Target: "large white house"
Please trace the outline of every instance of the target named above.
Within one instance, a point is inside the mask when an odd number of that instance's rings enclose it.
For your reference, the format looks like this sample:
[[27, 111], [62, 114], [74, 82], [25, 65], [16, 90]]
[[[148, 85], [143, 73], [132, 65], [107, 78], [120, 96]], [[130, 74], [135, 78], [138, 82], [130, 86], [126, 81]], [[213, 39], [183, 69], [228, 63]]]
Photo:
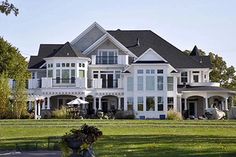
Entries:
[[185, 54], [180, 50], [166, 41], [150, 30], [117, 30], [107, 31], [95, 22], [71, 42], [67, 42], [64, 44], [40, 44], [38, 56], [31, 56], [29, 63], [29, 70], [32, 74], [32, 78], [28, 82], [28, 89], [29, 95], [33, 97], [37, 95], [45, 97], [41, 110], [53, 110], [58, 108], [77, 97], [89, 101], [89, 105], [82, 105], [81, 107], [88, 110], [88, 114], [94, 113], [94, 111], [101, 110], [106, 113], [112, 110], [133, 110], [137, 118], [165, 118], [168, 110], [171, 108], [183, 113], [185, 111], [188, 116], [192, 115], [196, 117], [203, 115], [205, 109], [213, 105], [222, 110], [227, 110], [232, 103], [232, 97], [235, 92], [219, 87], [219, 83], [214, 83], [209, 80], [209, 74], [211, 71], [211, 65], [209, 56], [201, 56], [196, 45], [189, 56]]

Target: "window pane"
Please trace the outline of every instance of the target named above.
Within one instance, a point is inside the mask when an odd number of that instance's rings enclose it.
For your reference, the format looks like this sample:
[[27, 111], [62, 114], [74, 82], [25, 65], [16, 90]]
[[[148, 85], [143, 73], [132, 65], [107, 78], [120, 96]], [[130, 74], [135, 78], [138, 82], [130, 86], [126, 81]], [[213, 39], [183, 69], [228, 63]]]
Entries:
[[53, 70], [48, 70], [48, 77], [53, 77]]
[[138, 87], [136, 88], [140, 91], [141, 90], [143, 90], [143, 76], [138, 76], [137, 79]]
[[63, 69], [62, 72], [62, 83], [69, 83], [69, 69]]
[[194, 82], [199, 82], [199, 76], [197, 75], [193, 75], [193, 78]]
[[84, 78], [85, 77], [85, 73], [84, 70], [79, 70], [79, 76], [80, 78]]
[[65, 63], [62, 63], [62, 67], [65, 67]]
[[155, 101], [154, 97], [146, 97], [146, 111], [155, 111]]
[[163, 74], [163, 70], [162, 69], [158, 69], [157, 72], [157, 74]]
[[132, 77], [128, 77], [127, 80], [127, 90], [129, 91], [133, 91], [133, 78]]
[[75, 69], [72, 69], [71, 72], [71, 77], [75, 77]]
[[186, 72], [181, 72], [181, 82], [184, 83], [188, 82], [188, 73]]
[[138, 97], [138, 111], [143, 111], [143, 97]]
[[168, 97], [167, 100], [168, 106], [168, 110], [173, 109], [174, 105], [174, 98], [172, 97]]
[[132, 111], [133, 109], [133, 97], [128, 97], [127, 100], [127, 107], [128, 111]]
[[146, 74], [150, 74], [150, 70], [148, 68], [146, 71]]
[[155, 88], [155, 77], [153, 76], [146, 76], [146, 90], [154, 90]]
[[66, 63], [66, 67], [70, 67], [70, 63]]
[[155, 70], [153, 69], [151, 69], [151, 74], [155, 74]]
[[159, 90], [163, 90], [163, 76], [157, 76], [157, 89]]
[[71, 63], [71, 67], [75, 67], [75, 63]]
[[60, 63], [56, 63], [56, 67], [60, 67]]
[[168, 89], [167, 87], [168, 91], [173, 91], [173, 77], [167, 77]]
[[139, 74], [143, 74], [143, 70], [142, 69], [138, 69], [137, 72]]
[[158, 107], [158, 111], [163, 111], [163, 97], [156, 97], [158, 98], [157, 103]]

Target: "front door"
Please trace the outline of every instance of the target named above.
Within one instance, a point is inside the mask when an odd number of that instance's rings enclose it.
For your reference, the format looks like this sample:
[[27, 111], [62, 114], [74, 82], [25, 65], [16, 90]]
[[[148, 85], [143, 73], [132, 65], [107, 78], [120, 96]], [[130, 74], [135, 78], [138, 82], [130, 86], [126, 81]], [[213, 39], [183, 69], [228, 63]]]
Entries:
[[102, 102], [102, 109], [104, 113], [107, 113], [108, 111], [108, 103], [109, 102], [106, 101]]
[[195, 107], [196, 103], [194, 102], [189, 102], [189, 116], [196, 116], [196, 105]]

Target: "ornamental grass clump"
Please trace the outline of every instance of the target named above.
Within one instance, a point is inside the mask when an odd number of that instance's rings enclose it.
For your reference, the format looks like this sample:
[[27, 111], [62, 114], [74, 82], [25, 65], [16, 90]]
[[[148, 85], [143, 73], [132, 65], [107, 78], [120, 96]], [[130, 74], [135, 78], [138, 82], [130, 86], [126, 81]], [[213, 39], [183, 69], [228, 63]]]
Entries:
[[62, 149], [64, 156], [69, 156], [70, 153], [72, 152], [72, 154], [70, 156], [75, 157], [95, 157], [92, 145], [96, 142], [98, 138], [102, 136], [102, 131], [101, 131], [97, 128], [94, 126], [89, 126], [85, 124], [79, 129], [73, 129], [69, 132], [71, 133], [66, 133], [62, 138]]
[[167, 113], [167, 119], [170, 120], [183, 120], [182, 114], [181, 113], [176, 111], [172, 109], [170, 109]]
[[57, 109], [53, 111], [52, 112], [52, 117], [58, 119], [64, 119], [68, 118], [67, 113], [67, 111], [65, 107], [60, 108], [62, 109]]

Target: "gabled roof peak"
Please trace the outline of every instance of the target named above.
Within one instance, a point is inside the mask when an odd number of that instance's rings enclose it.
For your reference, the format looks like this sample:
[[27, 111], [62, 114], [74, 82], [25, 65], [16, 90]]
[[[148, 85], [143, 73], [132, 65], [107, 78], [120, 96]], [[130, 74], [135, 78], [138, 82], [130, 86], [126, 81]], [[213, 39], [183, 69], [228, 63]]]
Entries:
[[191, 50], [190, 56], [201, 56], [200, 50], [198, 49], [196, 45], [195, 45], [192, 51]]

